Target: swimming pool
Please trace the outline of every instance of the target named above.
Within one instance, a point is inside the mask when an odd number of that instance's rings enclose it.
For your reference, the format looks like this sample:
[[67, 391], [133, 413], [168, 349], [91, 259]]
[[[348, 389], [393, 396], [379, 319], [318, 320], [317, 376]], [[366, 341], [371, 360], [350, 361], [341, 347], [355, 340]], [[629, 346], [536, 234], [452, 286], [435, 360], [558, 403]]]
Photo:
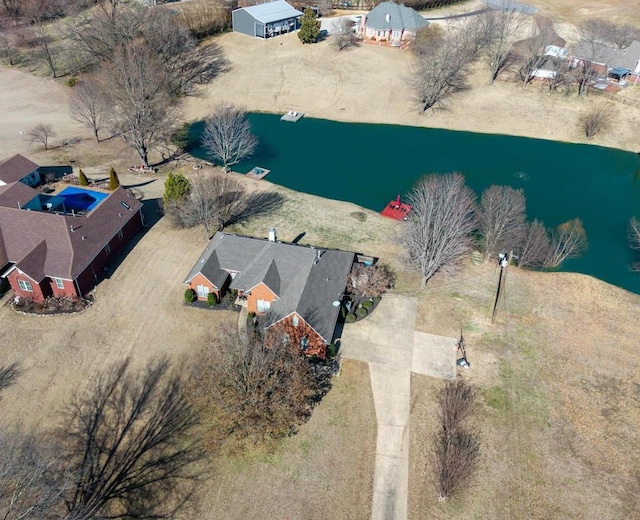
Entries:
[[82, 211], [88, 211], [93, 209], [103, 200], [108, 196], [108, 194], [87, 189], [75, 187], [68, 187], [55, 196], [64, 198], [64, 204], [67, 210]]

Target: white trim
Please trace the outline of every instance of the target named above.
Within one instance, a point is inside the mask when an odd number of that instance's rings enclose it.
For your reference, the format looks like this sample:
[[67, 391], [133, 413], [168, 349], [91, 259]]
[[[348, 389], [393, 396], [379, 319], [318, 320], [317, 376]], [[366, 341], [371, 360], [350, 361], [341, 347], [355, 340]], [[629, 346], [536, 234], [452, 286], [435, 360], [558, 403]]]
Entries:
[[33, 292], [33, 286], [30, 281], [24, 280], [20, 280], [19, 278], [18, 283], [20, 290], [27, 292]]

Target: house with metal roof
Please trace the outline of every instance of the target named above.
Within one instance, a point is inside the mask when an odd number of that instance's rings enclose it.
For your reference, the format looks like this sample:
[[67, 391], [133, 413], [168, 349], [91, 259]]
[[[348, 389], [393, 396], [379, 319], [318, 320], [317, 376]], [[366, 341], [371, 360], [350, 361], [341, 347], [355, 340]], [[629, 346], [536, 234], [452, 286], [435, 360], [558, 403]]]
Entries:
[[62, 190], [46, 194], [28, 185], [33, 172], [38, 170], [38, 165], [21, 156], [15, 156], [0, 163], [0, 177], [3, 183], [0, 187], [0, 277], [7, 279], [15, 295], [40, 303], [50, 296], [69, 296], [77, 298], [85, 296], [99, 280], [104, 267], [108, 264], [143, 225], [142, 204], [128, 191], [121, 187], [109, 192], [95, 188], [63, 186]]
[[273, 230], [268, 239], [264, 239], [217, 232], [183, 282], [197, 293], [198, 299], [206, 301], [211, 292], [219, 299], [228, 288], [235, 289], [249, 312], [268, 317], [269, 325], [268, 330], [281, 336], [286, 335], [291, 344], [298, 344], [307, 354], [325, 358], [326, 346], [332, 342], [341, 302], [345, 289], [348, 275], [355, 260], [355, 253], [295, 244], [277, 241]]
[[232, 23], [233, 31], [264, 39], [295, 31], [300, 28], [300, 17], [304, 14], [296, 9], [284, 0], [277, 0], [270, 2], [232, 10]]
[[428, 21], [413, 9], [402, 4], [398, 4], [392, 1], [387, 1], [381, 3], [373, 9], [365, 16], [361, 19], [361, 23], [359, 31], [360, 36], [369, 39], [379, 42], [388, 42], [392, 45], [401, 46], [402, 42], [411, 40], [415, 38], [418, 30], [429, 25]]

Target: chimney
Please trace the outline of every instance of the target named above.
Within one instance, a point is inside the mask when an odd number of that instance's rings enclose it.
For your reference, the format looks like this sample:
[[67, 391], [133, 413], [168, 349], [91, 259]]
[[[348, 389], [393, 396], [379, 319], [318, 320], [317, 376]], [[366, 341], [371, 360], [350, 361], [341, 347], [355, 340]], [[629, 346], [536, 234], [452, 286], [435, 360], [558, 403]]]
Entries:
[[388, 12], [385, 16], [385, 19], [388, 24], [390, 21], [390, 15]]
[[277, 240], [276, 233], [276, 229], [272, 227], [272, 228], [269, 229], [269, 233], [268, 236], [270, 242], [276, 242]]

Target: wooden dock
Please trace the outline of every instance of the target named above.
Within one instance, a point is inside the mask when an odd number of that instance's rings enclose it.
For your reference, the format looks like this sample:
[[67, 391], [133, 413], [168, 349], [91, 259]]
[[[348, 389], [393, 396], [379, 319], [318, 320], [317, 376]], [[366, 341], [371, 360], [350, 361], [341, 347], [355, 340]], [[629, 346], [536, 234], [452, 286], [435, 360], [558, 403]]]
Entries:
[[265, 177], [271, 170], [256, 166], [245, 175], [248, 177], [257, 180], [259, 180]]
[[304, 113], [289, 110], [286, 114], [285, 114], [281, 117], [281, 121], [292, 122], [296, 122], [301, 119], [304, 115]]

